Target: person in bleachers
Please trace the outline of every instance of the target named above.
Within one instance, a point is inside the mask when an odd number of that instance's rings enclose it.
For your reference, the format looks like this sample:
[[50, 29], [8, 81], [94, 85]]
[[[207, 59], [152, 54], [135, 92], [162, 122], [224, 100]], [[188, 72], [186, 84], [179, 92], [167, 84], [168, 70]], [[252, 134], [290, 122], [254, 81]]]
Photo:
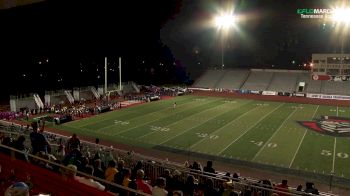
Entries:
[[72, 149], [76, 148], [80, 150], [81, 148], [80, 140], [75, 133], [74, 133], [70, 139], [68, 140], [67, 145], [67, 152], [71, 151]]
[[36, 122], [32, 122], [31, 126], [32, 126], [33, 131], [30, 134], [31, 143], [32, 147], [32, 154], [35, 154], [41, 151], [45, 152], [46, 153], [50, 153], [51, 151], [51, 147], [47, 139], [42, 133], [44, 129], [44, 122], [42, 125], [41, 131], [38, 130], [38, 125]]
[[27, 184], [23, 182], [17, 182], [8, 187], [5, 191], [4, 196], [29, 196], [30, 189], [29, 188]]
[[152, 186], [145, 181], [144, 179], [144, 175], [145, 175], [143, 170], [141, 169], [140, 168], [137, 172], [136, 180], [137, 190], [139, 190], [143, 192], [148, 194], [152, 194]]
[[192, 196], [194, 193], [196, 185], [195, 180], [196, 180], [194, 176], [192, 175], [188, 175], [186, 182], [184, 185], [184, 187], [182, 189], [185, 196]]
[[[142, 161], [138, 161], [132, 170], [131, 177], [131, 179], [136, 179], [137, 175], [137, 171], [140, 169], [142, 169], [143, 163], [142, 165]], [[119, 169], [118, 170], [119, 172]]]
[[95, 165], [93, 165], [94, 171], [93, 176], [103, 179], [104, 179], [104, 172], [101, 167], [101, 159], [96, 159], [93, 164]]
[[192, 165], [190, 166], [191, 172], [198, 172], [196, 173], [201, 172], [203, 171], [201, 164], [195, 161], [194, 161]]
[[314, 186], [314, 183], [310, 182], [306, 182], [306, 187], [304, 191], [305, 193], [309, 193], [317, 195], [319, 195], [319, 193], [318, 188], [317, 190]]
[[[4, 137], [2, 140], [1, 144], [6, 146], [11, 147], [13, 146], [13, 142], [11, 137]], [[0, 147], [0, 152], [6, 154], [6, 155], [10, 155], [11, 153], [11, 151], [10, 150], [6, 148]]]
[[116, 168], [116, 162], [114, 160], [110, 160], [108, 164], [108, 166], [106, 170], [104, 175], [106, 180], [110, 182], [114, 181], [114, 178], [115, 174], [119, 173], [118, 172], [118, 170]]
[[[282, 183], [279, 184], [275, 186], [275, 189], [279, 191], [288, 192], [289, 192], [289, 190], [288, 181], [286, 180], [282, 180]], [[279, 196], [286, 196], [290, 194], [284, 193], [278, 193]]]
[[166, 179], [162, 177], [158, 177], [156, 180], [155, 186], [153, 187], [152, 194], [154, 196], [166, 196], [168, 195], [168, 191], [165, 190], [166, 183]]
[[132, 180], [130, 179], [131, 175], [131, 170], [129, 169], [124, 169], [124, 178], [122, 184], [124, 187], [129, 187], [130, 184]]
[[165, 169], [163, 175], [162, 173], [161, 177], [165, 178], [166, 182], [166, 186], [165, 189], [170, 192], [172, 191], [170, 186], [172, 181], [172, 177], [171, 173], [169, 169]]
[[208, 176], [209, 174], [208, 173], [216, 174], [214, 173], [216, 173], [214, 168], [212, 167], [213, 165], [212, 161], [207, 161], [207, 165], [203, 168], [203, 171], [207, 173]]
[[[76, 180], [80, 182], [81, 183], [85, 184], [89, 186], [94, 187], [102, 191], [106, 190], [105, 189], [105, 186], [104, 186], [98, 182], [93, 180], [93, 179], [87, 176], [80, 177], [76, 176]], [[92, 176], [94, 172], [94, 170], [92, 166], [87, 166], [85, 169], [84, 173], [88, 174], [88, 175]]]
[[205, 190], [204, 195], [216, 196], [220, 196], [219, 195], [218, 189], [217, 191], [214, 187], [214, 183], [212, 179], [210, 178], [208, 178], [205, 183]]
[[73, 164], [79, 167], [81, 162], [82, 154], [79, 150], [79, 149], [76, 148], [72, 150], [68, 153], [67, 153], [62, 162], [63, 162], [64, 165]]
[[[26, 149], [25, 144], [24, 146], [25, 137], [21, 135], [22, 136], [19, 136], [15, 142], [14, 141], [13, 147], [18, 150], [24, 152]], [[24, 153], [20, 153], [16, 152], [15, 155], [16, 159], [22, 160], [24, 161], [28, 161], [28, 157], [27, 156], [26, 157]]]

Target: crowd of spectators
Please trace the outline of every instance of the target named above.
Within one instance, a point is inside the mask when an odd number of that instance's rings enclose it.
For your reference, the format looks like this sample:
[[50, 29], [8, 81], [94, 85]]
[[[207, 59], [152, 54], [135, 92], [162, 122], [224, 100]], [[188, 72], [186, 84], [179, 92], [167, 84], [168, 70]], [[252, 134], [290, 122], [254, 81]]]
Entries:
[[[307, 193], [318, 194], [318, 190], [314, 188], [314, 184], [307, 182], [304, 191], [301, 185], [295, 190], [290, 187], [287, 180], [283, 180], [278, 184], [273, 184], [270, 180], [266, 179], [254, 182], [246, 180], [235, 173], [232, 175], [228, 172], [224, 175], [218, 173], [214, 168], [212, 160], [208, 162], [203, 168], [199, 162], [194, 161], [192, 165], [185, 163], [188, 170], [174, 169], [164, 169], [156, 176], [152, 176], [146, 168], [147, 162], [141, 161], [136, 161], [130, 162], [126, 158], [115, 156], [113, 154], [102, 151], [92, 151], [85, 147], [76, 134], [74, 134], [68, 139], [50, 136], [44, 132], [45, 123], [41, 122], [41, 124], [35, 123], [31, 123], [32, 130], [29, 136], [31, 147], [25, 145], [26, 136], [21, 135], [15, 140], [1, 134], [1, 144], [12, 147], [26, 153], [15, 153], [16, 159], [22, 160], [61, 174], [66, 177], [71, 178], [83, 184], [122, 195], [133, 195], [133, 193], [119, 187], [113, 186], [106, 182], [111, 182], [121, 186], [154, 195], [210, 195], [214, 196], [248, 195], [281, 195], [279, 196], [289, 195], [286, 193], [277, 193], [272, 190], [285, 191], [292, 193], [298, 193], [294, 191], [301, 191]], [[54, 163], [61, 164], [68, 167], [68, 170], [63, 170], [56, 166], [47, 162], [37, 159], [31, 159], [26, 156], [29, 153]], [[0, 148], [1, 153], [10, 154], [9, 150], [4, 148]], [[217, 182], [216, 178], [222, 179]], [[81, 174], [83, 173], [88, 174], [88, 176]], [[93, 180], [90, 176], [96, 177]]]

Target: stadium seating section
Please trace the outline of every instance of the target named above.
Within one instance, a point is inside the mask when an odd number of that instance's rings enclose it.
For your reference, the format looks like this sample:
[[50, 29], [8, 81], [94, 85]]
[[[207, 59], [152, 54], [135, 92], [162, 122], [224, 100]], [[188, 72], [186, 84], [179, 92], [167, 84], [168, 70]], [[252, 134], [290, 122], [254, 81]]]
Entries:
[[303, 93], [317, 93], [341, 95], [350, 95], [350, 82], [325, 81], [317, 80], [312, 80], [310, 73], [306, 71], [271, 70], [259, 69], [246, 70], [240, 69], [229, 69], [227, 70], [208, 70], [196, 81], [193, 87], [214, 89], [237, 90], [271, 91], [292, 93], [298, 91], [298, 82], [305, 82], [306, 85], [304, 89]]

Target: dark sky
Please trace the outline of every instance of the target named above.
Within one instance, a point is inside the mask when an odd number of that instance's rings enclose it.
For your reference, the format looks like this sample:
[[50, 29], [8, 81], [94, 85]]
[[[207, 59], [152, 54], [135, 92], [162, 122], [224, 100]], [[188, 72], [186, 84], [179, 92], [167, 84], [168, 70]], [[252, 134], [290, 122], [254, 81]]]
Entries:
[[163, 50], [159, 35], [159, 29], [177, 10], [179, 3], [175, 0], [164, 1], [160, 0], [150, 1], [135, 1], [123, 0], [113, 1], [93, 0], [89, 1], [77, 0], [69, 0], [52, 1], [48, 0], [41, 3], [5, 10], [0, 10], [0, 22], [1, 26], [0, 35], [1, 42], [0, 46], [1, 52], [0, 62], [2, 70], [0, 80], [1, 84], [10, 81], [5, 87], [5, 92], [1, 94], [17, 94], [23, 92], [35, 92], [60, 88], [68, 88], [80, 86], [103, 84], [103, 75], [104, 57], [109, 56], [110, 67], [115, 72], [109, 71], [110, 78], [109, 82], [118, 81], [116, 64], [118, 57], [122, 57], [123, 67], [123, 81], [134, 80], [152, 82], [163, 80], [171, 73], [176, 71], [163, 67], [158, 69], [162, 51]]
[[[273, 0], [253, 1], [249, 0], [217, 1], [208, 1], [195, 0], [184, 2], [180, 13], [176, 15], [175, 19], [168, 22], [160, 31], [160, 35], [164, 43], [168, 45], [174, 54], [182, 63], [186, 65], [188, 71], [196, 74], [199, 70], [204, 69], [209, 66], [214, 66], [221, 65], [221, 46], [220, 35], [215, 27], [206, 26], [206, 23], [212, 19], [220, 9], [234, 6], [234, 13], [240, 16], [246, 17], [246, 19], [238, 23], [238, 29], [231, 29], [224, 43], [225, 57], [225, 67], [268, 67], [281, 68], [296, 69], [298, 64], [310, 61], [312, 53], [331, 53], [340, 51], [339, 37], [336, 33], [332, 23], [316, 19], [303, 19], [295, 12], [299, 8], [330, 8], [339, 2], [331, 0]], [[295, 64], [291, 64], [294, 59]], [[195, 51], [199, 52], [197, 55]]]
[[[239, 23], [237, 30], [231, 31], [225, 42], [225, 67], [259, 67], [275, 65], [275, 68], [296, 68], [296, 65], [310, 59], [312, 53], [338, 51], [339, 45], [331, 24], [323, 25], [324, 21], [300, 19], [296, 12], [296, 8], [329, 8], [333, 0], [231, 0], [133, 0], [104, 1], [100, 0], [64, 0], [56, 1], [48, 0], [41, 3], [0, 11], [0, 25], [1, 53], [0, 64], [2, 69], [0, 81], [5, 87], [4, 95], [26, 92], [35, 92], [52, 89], [103, 84], [103, 68], [104, 56], [108, 56], [110, 65], [109, 82], [118, 81], [116, 63], [119, 56], [123, 57], [123, 81], [134, 80], [140, 83], [159, 83], [184, 82], [189, 74], [194, 79], [203, 69], [221, 64], [221, 47], [217, 29], [208, 27], [206, 23], [223, 7], [234, 5], [236, 14], [246, 16], [247, 19]], [[297, 61], [293, 66], [292, 60]]]

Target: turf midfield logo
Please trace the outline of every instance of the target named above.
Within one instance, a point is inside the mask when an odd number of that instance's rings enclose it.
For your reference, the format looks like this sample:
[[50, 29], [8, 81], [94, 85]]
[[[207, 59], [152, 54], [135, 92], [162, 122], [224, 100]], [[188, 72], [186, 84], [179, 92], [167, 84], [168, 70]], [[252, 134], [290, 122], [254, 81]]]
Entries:
[[338, 137], [350, 137], [350, 119], [346, 118], [331, 116], [322, 116], [321, 119], [314, 121], [308, 121], [300, 122], [301, 124], [302, 125], [312, 130], [322, 134]]

